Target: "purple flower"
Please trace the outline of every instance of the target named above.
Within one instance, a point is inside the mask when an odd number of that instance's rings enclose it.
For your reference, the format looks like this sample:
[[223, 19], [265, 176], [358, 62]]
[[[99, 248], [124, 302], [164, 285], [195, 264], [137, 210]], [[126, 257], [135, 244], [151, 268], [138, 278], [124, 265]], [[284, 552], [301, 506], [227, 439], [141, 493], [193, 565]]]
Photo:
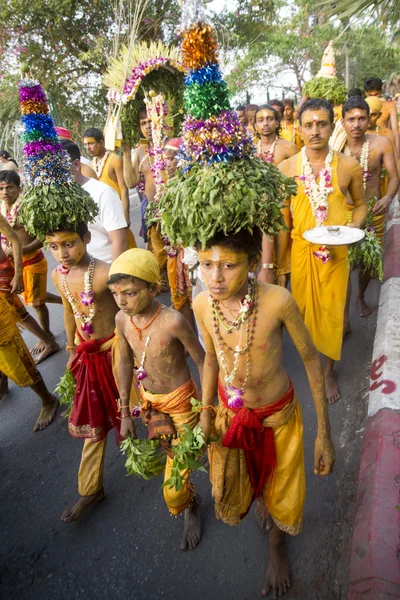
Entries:
[[87, 306], [91, 305], [94, 301], [94, 292], [92, 291], [88, 291], [90, 292], [81, 292], [80, 295], [81, 303], [86, 306]]
[[134, 406], [132, 409], [132, 418], [138, 418], [140, 415], [140, 406]]
[[228, 400], [228, 404], [229, 408], [234, 409], [240, 409], [244, 407], [243, 394], [243, 390], [240, 389], [233, 386], [229, 388], [226, 388], [226, 391], [229, 397]]
[[83, 323], [81, 327], [81, 331], [89, 335], [93, 334], [94, 330], [92, 324], [90, 323]]
[[70, 269], [64, 265], [60, 264], [56, 267], [56, 271], [64, 275], [68, 274]]

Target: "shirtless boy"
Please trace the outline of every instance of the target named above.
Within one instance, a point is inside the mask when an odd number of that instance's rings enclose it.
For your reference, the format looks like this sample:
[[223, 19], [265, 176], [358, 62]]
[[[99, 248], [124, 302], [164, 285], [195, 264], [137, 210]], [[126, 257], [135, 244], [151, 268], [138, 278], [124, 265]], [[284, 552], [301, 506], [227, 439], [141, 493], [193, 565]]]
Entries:
[[301, 409], [291, 382], [282, 366], [282, 326], [286, 329], [293, 340], [304, 362], [315, 405], [318, 427], [314, 456], [314, 474], [330, 475], [335, 459], [335, 451], [331, 440], [323, 374], [319, 355], [308, 332], [296, 303], [290, 293], [283, 287], [260, 283], [248, 278], [248, 272], [255, 271], [261, 255], [261, 233], [256, 228], [251, 234], [246, 229], [234, 235], [217, 234], [199, 254], [200, 266], [208, 291], [196, 296], [194, 309], [204, 337], [206, 349], [202, 396], [203, 408], [212, 407], [218, 388], [219, 404], [216, 408], [214, 424], [208, 409], [201, 412], [200, 423], [207, 437], [212, 428], [215, 435], [223, 436], [222, 441], [212, 444], [209, 454], [210, 474], [217, 517], [232, 525], [237, 524], [247, 513], [254, 499], [267, 508], [273, 521], [269, 537], [269, 563], [262, 592], [266, 596], [271, 589], [275, 599], [290, 588], [290, 572], [285, 542], [286, 532], [296, 536], [302, 529], [302, 514], [305, 497], [305, 482]]
[[75, 231], [61, 230], [47, 233], [46, 241], [53, 256], [60, 265], [52, 272], [52, 279], [62, 298], [69, 359], [67, 364], [76, 382], [76, 389], [73, 407], [68, 425], [69, 433], [75, 438], [85, 438], [78, 478], [78, 490], [80, 498], [74, 506], [65, 510], [61, 518], [66, 523], [78, 520], [88, 508], [104, 498], [103, 475], [107, 433], [114, 427], [117, 438], [119, 427], [117, 407], [118, 390], [112, 372], [111, 350], [113, 343], [115, 324], [115, 317], [118, 309], [106, 284], [108, 277], [109, 265], [90, 256], [86, 248], [90, 241], [90, 235], [86, 223], [81, 223]]
[[[8, 221], [16, 232], [22, 244], [23, 252], [23, 267], [24, 287], [23, 298], [25, 306], [34, 306], [40, 325], [44, 332], [42, 340], [33, 347], [32, 351], [37, 365], [59, 349], [59, 345], [54, 341], [54, 337], [50, 330], [49, 319], [49, 312], [45, 302], [61, 304], [61, 297], [47, 292], [47, 261], [41, 249], [43, 245], [41, 241], [30, 236], [18, 221], [19, 197], [21, 193], [20, 177], [16, 171], [0, 171], [0, 191], [1, 213]], [[5, 238], [2, 241], [3, 252], [12, 260], [12, 248]]]
[[[390, 127], [393, 132], [395, 139], [395, 143], [396, 149], [400, 157], [400, 135], [398, 125], [397, 112], [395, 103], [387, 101], [382, 97], [382, 113], [377, 123], [379, 127], [385, 128]], [[377, 78], [371, 78], [366, 80], [364, 86], [366, 97], [370, 97], [374, 96], [380, 98], [382, 94], [383, 83], [381, 79]]]
[[[125, 439], [129, 433], [136, 438], [135, 426], [129, 408], [129, 400], [132, 381], [134, 359], [139, 368], [135, 371], [141, 384], [140, 392], [142, 400], [141, 413], [151, 414], [158, 420], [170, 415], [171, 434], [180, 432], [185, 424], [195, 427], [199, 414], [192, 412], [190, 398], [199, 396], [185, 359], [185, 349], [190, 354], [202, 375], [204, 352], [193, 330], [186, 319], [178, 312], [155, 301], [159, 276], [159, 268], [155, 257], [148, 250], [134, 249], [122, 254], [111, 266], [108, 283], [120, 310], [116, 318], [117, 332], [120, 344], [119, 387], [121, 406], [121, 437]], [[201, 539], [199, 502], [189, 478], [189, 473], [185, 471], [183, 475], [184, 482], [181, 490], [168, 487], [163, 488], [165, 501], [172, 515], [184, 514], [184, 531], [180, 546], [182, 550], [194, 548]], [[173, 460], [167, 455], [165, 481], [170, 477]], [[150, 434], [152, 424], [150, 419], [148, 426]]]
[[[372, 209], [373, 220], [372, 224], [375, 229], [375, 233], [382, 244], [385, 222], [385, 215], [389, 206], [399, 187], [399, 176], [397, 170], [395, 152], [393, 145], [387, 137], [371, 134], [366, 134], [369, 124], [369, 106], [361, 97], [351, 97], [343, 106], [343, 125], [347, 135], [344, 153], [357, 159], [362, 166], [364, 187], [367, 201], [377, 198]], [[366, 304], [364, 297], [367, 288], [373, 274], [365, 272], [360, 268], [359, 285], [356, 302], [360, 315], [365, 318], [372, 313], [372, 309]], [[381, 198], [381, 174], [384, 167], [388, 175], [388, 182], [386, 195]], [[348, 323], [348, 305], [345, 322]], [[353, 204], [350, 199], [349, 205]]]

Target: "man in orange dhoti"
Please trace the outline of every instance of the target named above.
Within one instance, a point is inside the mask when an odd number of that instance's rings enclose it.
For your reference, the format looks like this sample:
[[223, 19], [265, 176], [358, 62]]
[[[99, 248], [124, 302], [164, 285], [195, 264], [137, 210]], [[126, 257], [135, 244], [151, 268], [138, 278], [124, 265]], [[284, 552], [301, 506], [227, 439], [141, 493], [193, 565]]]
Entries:
[[[116, 318], [117, 332], [120, 345], [119, 387], [121, 406], [121, 437], [126, 438], [128, 434], [137, 437], [129, 406], [133, 374], [132, 368], [135, 360], [137, 367], [135, 371], [142, 399], [141, 412], [143, 419], [148, 425], [148, 439], [155, 439], [165, 435], [172, 440], [172, 444], [177, 443], [177, 436], [185, 424], [193, 428], [198, 420], [198, 413], [192, 412], [191, 398], [198, 398], [198, 393], [185, 359], [185, 350], [189, 352], [201, 373], [203, 365], [204, 352], [193, 330], [186, 319], [178, 312], [162, 305], [154, 299], [160, 272], [158, 264], [153, 254], [146, 250], [134, 249], [123, 253], [111, 266], [108, 283], [120, 310]], [[200, 525], [199, 502], [189, 478], [189, 472], [185, 470], [182, 474], [183, 485], [180, 490], [164, 486], [164, 498], [172, 515], [184, 514], [184, 531], [180, 546], [182, 550], [194, 548], [200, 540]], [[165, 481], [170, 478], [173, 459], [168, 455], [165, 472]]]
[[[346, 193], [350, 194], [354, 202], [353, 221], [349, 225], [355, 227], [361, 227], [367, 214], [361, 167], [355, 159], [335, 152], [328, 147], [333, 125], [333, 113], [330, 103], [320, 99], [310, 99], [302, 105], [299, 116], [302, 136], [305, 146], [299, 154], [281, 163], [278, 168], [285, 174], [296, 178], [298, 187], [296, 196], [292, 197], [284, 211], [287, 224], [291, 213], [293, 225], [291, 232], [292, 244], [292, 292], [303, 316], [307, 327], [318, 350], [326, 357], [325, 372], [325, 383], [328, 403], [336, 402], [340, 396], [334, 372], [334, 362], [340, 360], [343, 334], [343, 323], [349, 274], [347, 246], [320, 247], [305, 240], [302, 234], [318, 225], [343, 225], [347, 224]], [[290, 233], [280, 237], [279, 256], [284, 253]]]

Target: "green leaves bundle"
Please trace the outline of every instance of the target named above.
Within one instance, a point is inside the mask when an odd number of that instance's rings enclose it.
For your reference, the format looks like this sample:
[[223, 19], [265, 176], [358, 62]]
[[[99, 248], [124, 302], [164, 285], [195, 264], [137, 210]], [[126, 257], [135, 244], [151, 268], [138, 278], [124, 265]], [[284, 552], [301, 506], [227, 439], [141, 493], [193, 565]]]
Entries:
[[166, 190], [159, 203], [159, 211], [162, 231], [173, 244], [181, 244], [185, 246], [192, 246], [199, 240], [203, 248], [216, 232], [221, 231], [226, 234], [232, 234], [244, 229], [251, 231], [258, 225], [267, 235], [277, 234], [284, 226], [281, 210], [285, 200], [296, 193], [297, 186], [294, 180], [283, 175], [276, 167], [257, 158], [215, 163], [208, 167], [194, 163], [186, 174], [181, 171], [167, 183]]
[[348, 261], [349, 259], [350, 268], [354, 268], [359, 260], [362, 264], [363, 273], [369, 272], [371, 275], [376, 272], [379, 279], [382, 281], [383, 277], [383, 270], [382, 251], [381, 244], [376, 235], [372, 227], [366, 230], [364, 239], [360, 242], [352, 245], [349, 248]]
[[339, 105], [345, 102], [347, 98], [347, 90], [343, 81], [337, 78], [318, 77], [314, 77], [303, 86], [301, 94], [309, 96], [309, 98], [322, 98], [332, 103], [332, 105]]
[[129, 475], [135, 475], [147, 480], [154, 476], [158, 475], [164, 470], [165, 464], [165, 457], [158, 454], [159, 446], [159, 440], [134, 439], [129, 435], [126, 439], [121, 442], [120, 447], [122, 454], [127, 455], [125, 466]]
[[65, 418], [69, 417], [71, 413], [75, 394], [76, 383], [72, 375], [71, 371], [67, 368], [64, 374], [61, 378], [58, 385], [53, 392], [58, 395], [60, 400], [60, 404], [65, 406], [66, 408], [64, 415]]
[[184, 425], [184, 429], [179, 433], [179, 443], [170, 447], [174, 455], [173, 463], [170, 478], [164, 482], [164, 486], [173, 487], [178, 491], [182, 488], [183, 480], [180, 472], [186, 469], [195, 470], [206, 472], [205, 468], [196, 458], [202, 451], [206, 443], [203, 430], [199, 425], [191, 429], [189, 425]]
[[98, 213], [97, 205], [88, 192], [75, 182], [69, 185], [58, 186], [54, 184], [43, 186], [27, 186], [19, 211], [18, 220], [30, 235], [44, 241], [47, 234], [58, 231], [75, 231], [80, 223], [89, 223], [93, 221]]

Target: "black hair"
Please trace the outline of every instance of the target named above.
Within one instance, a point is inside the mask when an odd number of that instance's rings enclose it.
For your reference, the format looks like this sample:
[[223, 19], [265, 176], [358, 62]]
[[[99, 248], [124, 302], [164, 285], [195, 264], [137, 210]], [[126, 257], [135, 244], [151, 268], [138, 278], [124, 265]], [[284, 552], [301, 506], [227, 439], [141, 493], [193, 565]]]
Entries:
[[140, 120], [145, 119], [143, 118], [147, 119], [148, 117], [147, 111], [145, 107], [144, 107], [139, 111], [138, 116], [138, 124], [140, 124]]
[[[262, 248], [262, 231], [256, 226], [251, 232], [245, 228], [237, 233], [225, 235], [222, 231], [217, 232], [206, 244], [206, 248], [210, 248], [213, 246], [220, 246], [227, 247], [236, 252], [245, 252], [248, 256], [249, 264], [260, 260]], [[201, 245], [199, 241], [195, 245], [196, 249], [201, 249]]]
[[238, 106], [237, 106], [235, 110], [238, 111], [245, 111], [246, 107], [244, 105], [240, 105]]
[[362, 97], [363, 95], [363, 93], [361, 89], [359, 88], [353, 88], [349, 90], [348, 94], [348, 98], [355, 97], [353, 96], [358, 96]]
[[302, 116], [305, 111], [310, 110], [324, 110], [328, 111], [330, 123], [333, 124], [334, 120], [334, 113], [333, 108], [330, 102], [324, 99], [320, 98], [311, 98], [306, 101], [301, 107], [299, 111], [299, 122], [301, 126], [302, 120]]
[[343, 105], [342, 110], [342, 117], [344, 118], [345, 114], [355, 109], [365, 110], [369, 117], [370, 110], [369, 106], [365, 100], [360, 96], [353, 96], [346, 101]]
[[256, 124], [257, 114], [262, 110], [269, 110], [273, 113], [276, 120], [278, 124], [275, 131], [276, 135], [279, 136], [281, 129], [281, 116], [275, 108], [268, 104], [267, 104], [260, 106], [256, 112], [255, 117], [255, 122]]
[[294, 108], [294, 100], [291, 98], [285, 98], [283, 101], [284, 107], [286, 106], [290, 106], [293, 110]]
[[[88, 226], [86, 223], [82, 222], [80, 223], [79, 223], [75, 229], [69, 229], [68, 226], [62, 227], [62, 226], [56, 231], [75, 233], [77, 233], [83, 242], [85, 236], [89, 231]], [[47, 235], [49, 236], [53, 236], [56, 232], [48, 232]]]
[[138, 277], [133, 276], [128, 274], [120, 273], [115, 273], [109, 277], [108, 282], [107, 280], [107, 285], [112, 285], [117, 283], [122, 280], [127, 280], [133, 283], [141, 282], [146, 284], [146, 287], [151, 287], [152, 283], [146, 281]]
[[12, 170], [4, 170], [0, 171], [0, 182], [12, 183], [18, 187], [20, 187], [21, 183], [19, 174], [16, 171]]
[[10, 162], [13, 162], [18, 168], [18, 165], [15, 159], [13, 159], [9, 153], [5, 150], [1, 150], [0, 153], [0, 157], [3, 158], [4, 158]]
[[283, 114], [284, 106], [284, 105], [282, 101], [278, 99], [271, 99], [273, 100], [269, 100], [268, 104], [271, 106], [272, 105], [279, 106], [281, 109]]
[[62, 142], [61, 142], [65, 151], [68, 153], [72, 161], [79, 160], [81, 159], [81, 153], [79, 147], [73, 142], [66, 140]]
[[383, 83], [381, 79], [379, 78], [370, 78], [365, 81], [364, 86], [364, 90], [367, 91], [382, 91]]
[[84, 135], [83, 133], [83, 138], [87, 138], [90, 137], [94, 138], [97, 142], [104, 141], [104, 137], [103, 132], [96, 128], [92, 127], [85, 130]]
[[256, 111], [259, 107], [259, 106], [254, 104], [250, 104], [246, 106], [244, 110], [247, 117], [248, 112]]

